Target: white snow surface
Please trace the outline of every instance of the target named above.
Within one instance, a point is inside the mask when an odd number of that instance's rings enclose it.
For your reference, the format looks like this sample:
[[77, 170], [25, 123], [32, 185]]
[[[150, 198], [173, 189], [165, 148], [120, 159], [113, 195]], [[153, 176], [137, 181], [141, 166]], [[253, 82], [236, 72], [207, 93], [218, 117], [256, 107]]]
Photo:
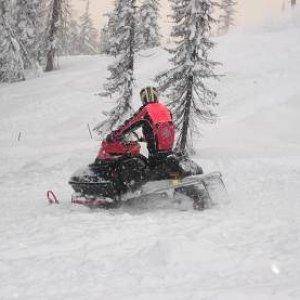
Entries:
[[[66, 182], [75, 170], [93, 161], [100, 142], [90, 140], [87, 124], [94, 125], [100, 120], [102, 110], [109, 106], [107, 101], [95, 96], [107, 76], [106, 67], [111, 59], [104, 56], [80, 56], [61, 59], [59, 70], [25, 82], [0, 86], [0, 204], [0, 299], [227, 299], [300, 299], [300, 136], [299, 132], [300, 104], [300, 25], [295, 22], [283, 22], [248, 31], [237, 30], [217, 40], [216, 59], [225, 63], [220, 72], [228, 75], [213, 85], [219, 94], [219, 109], [220, 119], [217, 126], [203, 129], [203, 136], [197, 141], [198, 155], [195, 159], [208, 171], [222, 171], [231, 201], [203, 212], [156, 208], [142, 209], [135, 208], [106, 211], [75, 207], [70, 204], [71, 189]], [[143, 85], [148, 85], [152, 77], [168, 65], [166, 52], [158, 50], [141, 53], [137, 59], [138, 69], [135, 75], [137, 79], [136, 94]], [[52, 190], [59, 196], [60, 206], [48, 206], [45, 194], [47, 190]]]

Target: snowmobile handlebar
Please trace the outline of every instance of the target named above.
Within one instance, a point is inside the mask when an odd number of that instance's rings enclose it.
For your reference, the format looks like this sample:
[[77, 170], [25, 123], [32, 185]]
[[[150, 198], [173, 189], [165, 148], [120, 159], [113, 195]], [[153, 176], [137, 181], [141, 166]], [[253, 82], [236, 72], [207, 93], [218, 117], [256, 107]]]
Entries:
[[[146, 142], [145, 138], [144, 137], [140, 137], [135, 131], [132, 131], [128, 133], [121, 137], [121, 139], [117, 139], [121, 142], [124, 143], [134, 142], [138, 142], [141, 143]], [[108, 135], [105, 140], [106, 141], [110, 143], [118, 141], [114, 139], [114, 133], [112, 133]], [[134, 138], [131, 137], [134, 136]]]
[[124, 142], [129, 142], [133, 140], [131, 138], [130, 140], [130, 135], [135, 135], [133, 136], [137, 139], [134, 141], [142, 143], [147, 141], [145, 139], [144, 137], [140, 137], [135, 131], [133, 131], [128, 134], [123, 136], [121, 141]]

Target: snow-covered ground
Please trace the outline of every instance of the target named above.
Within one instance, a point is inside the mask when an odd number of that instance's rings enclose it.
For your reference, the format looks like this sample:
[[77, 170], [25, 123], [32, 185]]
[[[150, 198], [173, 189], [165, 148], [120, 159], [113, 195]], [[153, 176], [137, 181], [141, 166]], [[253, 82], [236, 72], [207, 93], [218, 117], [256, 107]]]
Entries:
[[[105, 211], [74, 207], [69, 203], [71, 191], [67, 183], [72, 171], [93, 161], [99, 143], [90, 139], [87, 124], [95, 125], [108, 103], [93, 94], [98, 92], [106, 76], [107, 57], [76, 57], [61, 59], [60, 70], [33, 80], [0, 87], [0, 204], [0, 299], [219, 299], [300, 299], [300, 136], [299, 132], [300, 104], [300, 24], [286, 21], [280, 23], [246, 31], [240, 30], [218, 39], [216, 58], [225, 64], [221, 71], [228, 75], [214, 86], [219, 93], [221, 119], [216, 127], [204, 129], [204, 136], [197, 141], [199, 154], [196, 158], [206, 171], [220, 170], [223, 174], [230, 194], [230, 202], [203, 212], [154, 209], [143, 209]], [[139, 54], [136, 92], [167, 65], [167, 54], [159, 50]], [[45, 192], [50, 189], [57, 193], [61, 203], [60, 207], [47, 206]]]

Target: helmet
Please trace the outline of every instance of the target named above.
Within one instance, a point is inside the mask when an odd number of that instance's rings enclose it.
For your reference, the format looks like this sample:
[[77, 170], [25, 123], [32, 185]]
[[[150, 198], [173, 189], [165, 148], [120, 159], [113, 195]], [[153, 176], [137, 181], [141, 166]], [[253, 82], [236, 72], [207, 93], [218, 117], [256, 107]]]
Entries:
[[144, 104], [150, 103], [154, 103], [158, 102], [158, 92], [156, 88], [154, 87], [145, 87], [147, 88], [143, 88], [140, 93], [141, 99], [141, 100], [143, 103]]

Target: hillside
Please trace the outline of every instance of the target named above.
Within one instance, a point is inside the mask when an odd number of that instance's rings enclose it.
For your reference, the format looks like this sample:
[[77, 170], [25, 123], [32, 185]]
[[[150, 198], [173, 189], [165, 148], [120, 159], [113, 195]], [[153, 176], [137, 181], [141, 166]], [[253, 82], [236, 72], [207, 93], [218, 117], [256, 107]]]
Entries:
[[[95, 125], [101, 117], [101, 113], [109, 104], [96, 95], [106, 77], [106, 67], [111, 59], [104, 56], [79, 56], [60, 59], [60, 70], [25, 82], [0, 86], [0, 186], [1, 190], [0, 231], [0, 299], [7, 299], [232, 299], [299, 299], [300, 261], [299, 251], [300, 209], [300, 136], [299, 132], [300, 64], [300, 25], [289, 21], [250, 30], [237, 30], [217, 40], [216, 59], [225, 65], [218, 71], [228, 75], [213, 85], [219, 94], [219, 120], [215, 127], [203, 127], [203, 136], [196, 141], [198, 154], [195, 158], [207, 171], [219, 170], [223, 173], [231, 200], [205, 212], [151, 209], [105, 211], [74, 207], [70, 203], [71, 190], [67, 183], [72, 172], [92, 161], [100, 143], [90, 138], [86, 124]], [[167, 66], [168, 55], [161, 49], [141, 53], [138, 57], [136, 96], [141, 87], [148, 84], [152, 77]], [[57, 194], [61, 203], [60, 207], [48, 207], [44, 193], [52, 188]]]

